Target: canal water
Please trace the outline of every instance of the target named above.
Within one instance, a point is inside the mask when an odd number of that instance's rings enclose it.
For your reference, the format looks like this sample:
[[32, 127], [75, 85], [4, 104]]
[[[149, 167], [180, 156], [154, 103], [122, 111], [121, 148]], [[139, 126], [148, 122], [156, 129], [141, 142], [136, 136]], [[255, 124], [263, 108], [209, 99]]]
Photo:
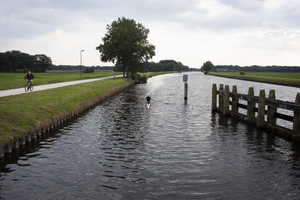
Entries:
[[[264, 132], [242, 122], [211, 112], [211, 89], [213, 83], [220, 84], [237, 85], [239, 93], [247, 93], [249, 87], [253, 87], [257, 96], [260, 89], [265, 89], [267, 94], [270, 89], [276, 89], [276, 98], [287, 101], [294, 101], [297, 93], [297, 88], [251, 82], [209, 76], [194, 72], [188, 73], [188, 100], [184, 101], [183, 94], [184, 85], [182, 74], [171, 74], [158, 76], [148, 79], [148, 83], [135, 85], [111, 98], [102, 104], [97, 106], [75, 120], [65, 127], [47, 137], [34, 141], [6, 156], [0, 162], [0, 198], [9, 199], [170, 199], [300, 199], [300, 147], [299, 143], [288, 141], [273, 134]], [[150, 109], [146, 108], [145, 98], [148, 93], [152, 97], [152, 103]]]

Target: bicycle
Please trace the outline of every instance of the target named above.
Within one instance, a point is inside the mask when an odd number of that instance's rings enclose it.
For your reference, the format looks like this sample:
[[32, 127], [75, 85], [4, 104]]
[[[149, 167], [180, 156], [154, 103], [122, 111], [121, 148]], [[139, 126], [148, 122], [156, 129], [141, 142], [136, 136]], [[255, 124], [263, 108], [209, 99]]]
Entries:
[[32, 83], [28, 83], [31, 81], [27, 81], [27, 84], [25, 86], [25, 92], [29, 91], [27, 90], [33, 91], [33, 84]]

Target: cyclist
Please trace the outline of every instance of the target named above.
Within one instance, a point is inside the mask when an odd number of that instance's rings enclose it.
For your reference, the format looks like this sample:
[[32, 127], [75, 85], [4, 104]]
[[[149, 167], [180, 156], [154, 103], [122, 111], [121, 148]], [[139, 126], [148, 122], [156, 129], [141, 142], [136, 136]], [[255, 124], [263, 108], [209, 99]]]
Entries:
[[26, 80], [27, 78], [28, 82], [28, 84], [29, 82], [31, 87], [33, 82], [34, 77], [32, 73], [31, 75], [31, 71], [28, 71], [28, 74], [26, 75], [24, 80]]

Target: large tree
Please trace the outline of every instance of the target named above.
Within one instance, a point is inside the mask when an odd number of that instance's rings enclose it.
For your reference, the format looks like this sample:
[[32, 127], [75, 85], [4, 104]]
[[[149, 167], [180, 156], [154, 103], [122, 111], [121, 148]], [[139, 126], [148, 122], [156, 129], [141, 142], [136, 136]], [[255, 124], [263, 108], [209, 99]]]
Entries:
[[117, 20], [112, 22], [111, 25], [107, 25], [107, 32], [102, 39], [103, 43], [96, 47], [96, 50], [99, 50], [100, 54], [101, 61], [105, 62], [109, 61], [110, 62], [116, 63], [116, 65], [122, 65], [123, 69], [123, 75], [125, 78], [125, 71], [126, 73], [126, 77], [129, 77], [130, 73], [135, 73], [138, 71], [143, 71], [143, 63], [152, 58], [155, 54], [155, 46], [149, 43], [147, 39], [149, 33], [149, 29], [146, 29], [142, 24], [138, 23], [131, 19], [127, 19], [123, 17]]
[[209, 73], [209, 71], [213, 69], [214, 65], [211, 63], [213, 62], [207, 61], [203, 64], [202, 68], [205, 74]]

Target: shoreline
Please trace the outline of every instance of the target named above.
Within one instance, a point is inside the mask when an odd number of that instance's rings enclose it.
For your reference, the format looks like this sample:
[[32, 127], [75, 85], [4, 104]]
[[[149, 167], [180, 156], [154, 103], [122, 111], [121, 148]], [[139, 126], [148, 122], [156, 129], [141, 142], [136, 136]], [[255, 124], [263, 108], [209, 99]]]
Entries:
[[236, 79], [240, 80], [244, 80], [249, 81], [266, 83], [280, 85], [295, 87], [299, 88], [300, 86], [300, 80], [296, 79], [280, 78], [275, 78], [259, 76], [254, 76], [240, 75], [236, 75], [232, 74], [232, 75], [227, 74], [223, 74], [214, 72], [211, 72], [206, 75], [218, 76], [219, 77]]

